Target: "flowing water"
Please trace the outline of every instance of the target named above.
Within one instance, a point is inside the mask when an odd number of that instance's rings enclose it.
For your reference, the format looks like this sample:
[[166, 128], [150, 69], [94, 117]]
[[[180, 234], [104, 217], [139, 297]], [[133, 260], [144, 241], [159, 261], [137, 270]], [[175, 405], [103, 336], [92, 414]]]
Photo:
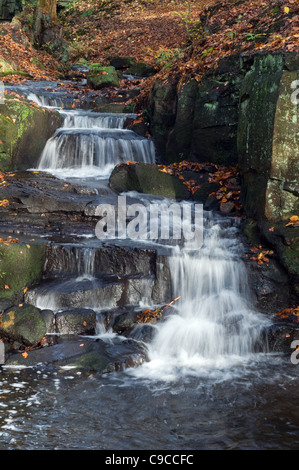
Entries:
[[[242, 260], [244, 254], [237, 223], [211, 213], [204, 213], [204, 227], [203, 246], [197, 251], [191, 251], [181, 246], [169, 246], [169, 263], [173, 295], [179, 298], [168, 315], [155, 325], [153, 339], [148, 345], [150, 360], [137, 368], [102, 376], [75, 370], [52, 370], [40, 364], [37, 368], [15, 369], [3, 368], [0, 383], [0, 449], [89, 449], [148, 450], [171, 449], [181, 450], [212, 449], [297, 449], [299, 444], [298, 368], [285, 355], [270, 353], [263, 332], [272, 320], [254, 309], [245, 265]], [[63, 169], [63, 177], [83, 176], [105, 178], [117, 162], [133, 159], [152, 163], [154, 159], [152, 143], [122, 128], [128, 116], [104, 115], [89, 112], [60, 110], [65, 116], [64, 126], [48, 141], [41, 158], [39, 168], [57, 174]], [[60, 266], [67, 266], [71, 282], [97, 282], [96, 250], [65, 248], [62, 263], [51, 267], [57, 279], [66, 275]], [[41, 307], [59, 309], [57, 291], [54, 295], [46, 291], [31, 292], [31, 302], [45, 302]], [[105, 333], [100, 327], [98, 336], [105, 337]], [[107, 337], [107, 341], [113, 341], [113, 334]]]

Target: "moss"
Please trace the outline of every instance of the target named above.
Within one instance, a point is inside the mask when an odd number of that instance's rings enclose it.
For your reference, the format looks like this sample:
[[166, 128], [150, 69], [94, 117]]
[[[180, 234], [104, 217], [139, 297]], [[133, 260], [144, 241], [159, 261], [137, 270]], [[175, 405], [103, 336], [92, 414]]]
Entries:
[[71, 367], [73, 367], [87, 371], [96, 371], [100, 372], [105, 370], [109, 364], [109, 360], [104, 356], [100, 355], [95, 352], [91, 352], [84, 354], [76, 359], [75, 361], [68, 364]]
[[44, 320], [40, 314], [38, 309], [31, 305], [26, 304], [16, 307], [11, 307], [2, 314], [0, 318], [0, 335], [5, 338], [22, 343], [27, 346], [33, 345], [40, 341], [46, 334], [46, 325]]
[[[16, 298], [22, 294], [25, 288], [31, 285], [40, 279], [42, 271], [44, 259], [44, 245], [35, 245], [15, 244], [11, 243], [7, 245], [1, 244], [0, 247], [0, 297], [4, 298], [8, 298], [12, 300]], [[9, 285], [9, 289], [4, 287]]]
[[8, 93], [5, 97], [5, 104], [0, 106], [0, 133], [2, 143], [0, 149], [0, 169], [6, 171], [18, 169], [27, 169], [36, 165], [42, 150], [47, 140], [61, 124], [62, 120], [61, 116], [57, 113], [39, 108], [26, 99], [16, 98]]
[[31, 77], [32, 79], [32, 75], [28, 73], [18, 70], [14, 70], [16, 71], [10, 71], [0, 72], [0, 77], [4, 77], [14, 75], [18, 75], [27, 77]]
[[101, 67], [100, 64], [93, 64], [87, 78], [89, 84], [92, 88], [97, 90], [108, 87], [119, 87], [119, 81], [117, 73], [115, 68], [111, 66], [105, 67]]

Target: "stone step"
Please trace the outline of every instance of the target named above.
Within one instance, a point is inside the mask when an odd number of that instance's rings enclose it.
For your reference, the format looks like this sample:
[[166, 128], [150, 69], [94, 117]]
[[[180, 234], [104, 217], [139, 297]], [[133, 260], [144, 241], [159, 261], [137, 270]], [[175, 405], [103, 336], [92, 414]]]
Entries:
[[85, 276], [76, 278], [72, 278], [62, 281], [57, 280], [45, 281], [35, 288], [27, 291], [25, 295], [26, 302], [36, 306], [41, 309], [50, 309], [56, 312], [62, 309], [75, 308], [90, 308], [98, 311], [104, 308], [122, 307], [122, 306], [142, 303], [149, 305], [170, 301], [170, 291], [167, 279], [164, 285], [157, 281], [154, 276], [121, 276], [113, 275], [102, 279]]

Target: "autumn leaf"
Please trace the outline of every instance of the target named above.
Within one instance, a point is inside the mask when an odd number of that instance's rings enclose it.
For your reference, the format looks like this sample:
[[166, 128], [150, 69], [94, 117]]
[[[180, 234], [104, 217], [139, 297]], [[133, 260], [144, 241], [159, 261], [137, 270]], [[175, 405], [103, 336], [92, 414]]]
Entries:
[[299, 217], [296, 215], [289, 217], [289, 222], [285, 225], [288, 226], [299, 226]]
[[299, 306], [295, 306], [297, 307], [291, 307], [283, 309], [275, 313], [277, 314], [274, 314], [282, 319], [287, 319], [294, 316], [296, 319], [296, 321], [299, 321]]

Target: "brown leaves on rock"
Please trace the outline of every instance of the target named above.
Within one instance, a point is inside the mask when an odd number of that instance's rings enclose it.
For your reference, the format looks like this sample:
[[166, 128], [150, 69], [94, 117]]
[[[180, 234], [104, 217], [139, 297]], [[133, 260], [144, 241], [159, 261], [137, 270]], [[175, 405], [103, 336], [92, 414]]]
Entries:
[[299, 227], [299, 217], [296, 215], [289, 217], [289, 221], [286, 225], [286, 226]]
[[258, 264], [261, 265], [265, 263], [268, 264], [270, 260], [269, 261], [269, 256], [273, 255], [274, 254], [273, 250], [271, 250], [263, 249], [261, 245], [258, 246], [260, 247], [254, 247], [250, 249], [253, 253], [256, 253], [256, 255], [249, 258], [252, 260], [257, 261]]
[[147, 323], [155, 324], [156, 322], [162, 318], [162, 313], [175, 302], [182, 297], [178, 295], [178, 297], [171, 301], [170, 303], [163, 307], [158, 308], [158, 307], [154, 310], [146, 309], [143, 311], [141, 315], [137, 316], [138, 319], [137, 322], [142, 324]]
[[280, 311], [276, 312], [275, 316], [276, 315], [277, 316], [281, 319], [287, 319], [294, 320], [298, 322], [299, 322], [299, 306], [294, 307], [286, 308]]
[[0, 237], [0, 243], [5, 244], [3, 245], [8, 245], [12, 243], [18, 243], [19, 241], [19, 239], [18, 238], [14, 238], [10, 236], [6, 237], [8, 238], [4, 238]]
[[241, 209], [241, 205], [239, 201], [240, 196], [240, 192], [239, 181], [238, 182], [239, 175], [238, 171], [236, 167], [218, 167], [216, 172], [211, 174], [209, 180], [210, 183], [219, 183], [220, 187], [218, 191], [210, 193], [210, 196], [213, 196], [222, 203], [233, 202], [235, 209], [239, 210]]

